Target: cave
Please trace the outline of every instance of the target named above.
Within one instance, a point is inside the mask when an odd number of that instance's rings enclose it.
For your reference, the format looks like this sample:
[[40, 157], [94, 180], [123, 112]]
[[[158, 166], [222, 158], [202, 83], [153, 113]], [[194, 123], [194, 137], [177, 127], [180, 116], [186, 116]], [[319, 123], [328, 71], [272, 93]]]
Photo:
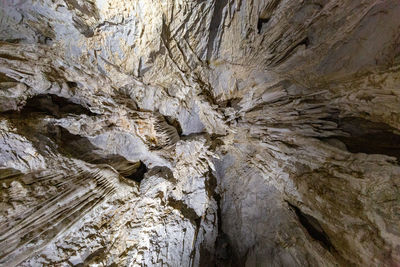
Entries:
[[[53, 116], [58, 117], [64, 116], [68, 114], [80, 114], [93, 115], [93, 113], [82, 105], [74, 103], [66, 98], [58, 96], [54, 94], [40, 94], [32, 97], [27, 100], [20, 111], [21, 115], [30, 115], [33, 113], [40, 113]], [[8, 112], [12, 114], [14, 112]], [[69, 84], [69, 82], [66, 83]]]
[[162, 0], [2, 0], [0, 7], [0, 266], [182, 266], [187, 267], [352, 266], [400, 266], [400, 4], [398, 0], [374, 1], [331, 0], [284, 1], [280, 0]]

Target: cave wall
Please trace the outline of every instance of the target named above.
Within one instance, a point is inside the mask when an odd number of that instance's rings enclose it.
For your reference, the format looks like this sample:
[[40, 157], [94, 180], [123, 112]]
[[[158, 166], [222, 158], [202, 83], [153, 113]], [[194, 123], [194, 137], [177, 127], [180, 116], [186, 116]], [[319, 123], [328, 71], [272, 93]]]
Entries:
[[0, 266], [298, 266], [397, 266], [400, 262], [400, 169], [399, 164], [400, 114], [400, 5], [399, 1], [306, 0], [302, 1], [276, 0], [151, 1], [77, 0], [5, 0], [0, 3], [0, 154], [1, 205]]

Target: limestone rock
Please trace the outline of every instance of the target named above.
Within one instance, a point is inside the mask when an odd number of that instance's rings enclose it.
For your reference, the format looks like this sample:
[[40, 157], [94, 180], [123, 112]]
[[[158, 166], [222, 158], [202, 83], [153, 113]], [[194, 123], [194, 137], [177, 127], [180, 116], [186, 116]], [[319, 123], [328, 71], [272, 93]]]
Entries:
[[209, 1], [181, 0], [156, 1], [152, 0], [2, 0], [0, 7], [0, 266], [398, 266], [400, 262], [400, 40], [400, 1], [304, 0], [213, 0]]

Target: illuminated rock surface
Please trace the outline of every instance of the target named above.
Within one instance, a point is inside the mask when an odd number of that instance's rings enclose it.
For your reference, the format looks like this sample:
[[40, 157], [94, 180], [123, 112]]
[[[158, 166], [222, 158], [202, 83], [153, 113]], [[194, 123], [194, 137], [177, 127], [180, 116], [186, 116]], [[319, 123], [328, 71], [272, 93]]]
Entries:
[[400, 258], [400, 5], [398, 0], [377, 1], [331, 0], [210, 0], [2, 0], [0, 4], [0, 213], [0, 266], [21, 266], [399, 266]]

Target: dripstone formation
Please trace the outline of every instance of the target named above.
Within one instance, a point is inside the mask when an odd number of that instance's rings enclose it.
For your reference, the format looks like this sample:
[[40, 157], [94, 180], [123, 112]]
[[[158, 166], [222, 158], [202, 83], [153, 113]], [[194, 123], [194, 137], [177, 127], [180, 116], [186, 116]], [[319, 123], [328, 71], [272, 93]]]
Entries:
[[400, 266], [400, 2], [396, 0], [35, 0], [1, 0], [0, 8], [0, 266], [326, 266]]

